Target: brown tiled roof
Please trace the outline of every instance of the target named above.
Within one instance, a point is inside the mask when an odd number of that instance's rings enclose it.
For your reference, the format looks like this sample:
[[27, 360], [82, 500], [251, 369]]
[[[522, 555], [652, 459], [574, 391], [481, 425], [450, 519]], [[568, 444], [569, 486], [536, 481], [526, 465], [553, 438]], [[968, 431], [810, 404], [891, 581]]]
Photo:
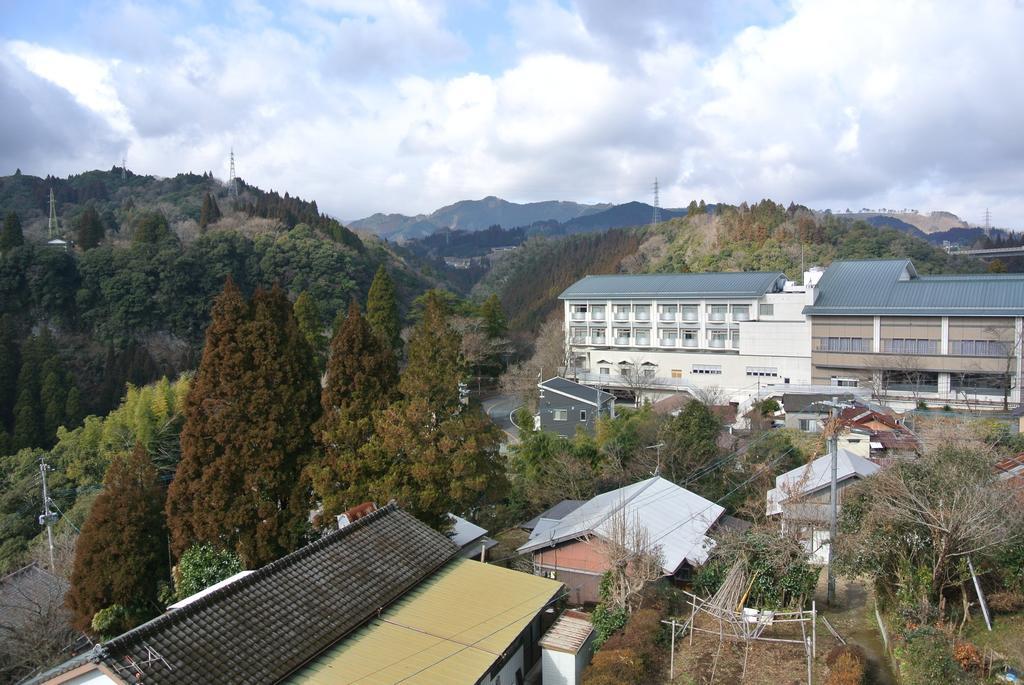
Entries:
[[[374, 616], [452, 558], [460, 551], [448, 538], [391, 504], [186, 606], [166, 614], [112, 640], [97, 648], [96, 656], [112, 668], [119, 666], [126, 682], [137, 682], [127, 674], [139, 671], [145, 685], [215, 683], [249, 684], [277, 682]], [[129, 659], [140, 666], [126, 670]]]

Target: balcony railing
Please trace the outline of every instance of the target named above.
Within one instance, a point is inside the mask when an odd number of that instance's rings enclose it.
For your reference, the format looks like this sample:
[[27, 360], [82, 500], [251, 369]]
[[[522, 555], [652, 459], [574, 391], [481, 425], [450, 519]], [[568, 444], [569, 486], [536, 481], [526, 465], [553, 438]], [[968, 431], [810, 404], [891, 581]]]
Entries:
[[650, 346], [650, 337], [637, 337], [636, 341], [636, 345], [645, 347]]
[[725, 321], [726, 315], [725, 313], [717, 312], [710, 312], [708, 316], [708, 320], [712, 322], [721, 322]]
[[750, 317], [749, 312], [733, 312], [732, 317], [733, 321], [741, 322], [750, 321]]
[[614, 314], [614, 321], [629, 321], [629, 312], [624, 312], [616, 311]]
[[663, 338], [659, 340], [660, 346], [665, 347], [676, 347], [677, 343], [677, 339], [673, 338]]
[[586, 312], [572, 312], [571, 317], [572, 321], [582, 321], [586, 320]]
[[586, 336], [572, 336], [571, 339], [572, 344], [586, 344]]
[[711, 339], [709, 342], [709, 347], [716, 349], [721, 349], [725, 347], [725, 339]]
[[660, 321], [670, 322], [674, 322], [676, 319], [676, 313], [670, 313], [662, 312], [659, 316]]
[[601, 312], [591, 312], [591, 320], [596, 321], [605, 321], [605, 315], [603, 311]]
[[630, 345], [630, 337], [615, 337], [615, 345]]
[[696, 348], [698, 345], [697, 340], [693, 339], [683, 339], [682, 344], [683, 348]]
[[591, 344], [598, 345], [602, 345], [606, 344], [606, 336], [591, 336]]
[[699, 316], [698, 312], [694, 311], [684, 311], [682, 314], [682, 320], [688, 322], [696, 322], [699, 320]]
[[637, 321], [646, 321], [650, 320], [650, 316], [649, 312], [643, 311], [637, 311], [634, 316]]

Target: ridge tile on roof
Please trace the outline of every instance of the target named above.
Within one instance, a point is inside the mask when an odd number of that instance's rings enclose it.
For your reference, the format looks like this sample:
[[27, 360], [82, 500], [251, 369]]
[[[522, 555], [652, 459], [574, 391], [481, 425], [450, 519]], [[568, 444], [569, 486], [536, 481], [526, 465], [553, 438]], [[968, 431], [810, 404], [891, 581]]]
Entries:
[[211, 682], [212, 673], [220, 683], [275, 683], [355, 629], [457, 555], [459, 548], [449, 539], [391, 504], [242, 578], [185, 607], [163, 615], [98, 647], [94, 654], [110, 667], [121, 666], [130, 658], [142, 666], [146, 684]]

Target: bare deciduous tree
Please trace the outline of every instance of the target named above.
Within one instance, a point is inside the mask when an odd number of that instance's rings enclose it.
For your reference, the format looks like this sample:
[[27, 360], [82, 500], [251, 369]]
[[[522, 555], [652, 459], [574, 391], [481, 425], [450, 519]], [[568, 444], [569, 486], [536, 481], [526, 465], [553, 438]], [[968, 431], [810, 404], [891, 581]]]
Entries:
[[642, 600], [642, 591], [650, 583], [665, 575], [662, 567], [663, 559], [660, 548], [653, 543], [647, 530], [636, 517], [630, 517], [623, 506], [610, 517], [609, 532], [604, 542], [604, 555], [610, 575], [610, 602], [619, 608], [632, 611], [639, 607]]

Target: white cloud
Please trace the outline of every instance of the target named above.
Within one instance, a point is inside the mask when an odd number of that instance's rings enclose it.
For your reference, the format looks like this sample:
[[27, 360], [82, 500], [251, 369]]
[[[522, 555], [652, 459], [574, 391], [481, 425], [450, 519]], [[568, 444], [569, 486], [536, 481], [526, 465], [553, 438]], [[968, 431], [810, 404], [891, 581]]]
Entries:
[[[661, 178], [664, 205], [685, 205], [692, 198], [732, 202], [768, 197], [823, 207], [892, 205], [954, 210], [976, 220], [985, 206], [1024, 229], [1024, 131], [1017, 122], [1024, 100], [1017, 73], [1024, 62], [1024, 11], [1010, 0], [986, 0], [967, 6], [916, 1], [798, 1], [785, 11], [769, 0], [740, 11], [708, 8], [707, 4], [582, 2], [568, 6], [545, 0], [511, 3], [507, 19], [513, 36], [488, 42], [515, 45], [508, 67], [490, 74], [475, 69], [462, 32], [450, 28], [452, 10], [427, 0], [311, 0], [273, 12], [253, 0], [237, 0], [230, 12], [241, 19], [229, 25], [189, 25], [178, 12], [123, 2], [116, 15], [139, 23], [138, 37], [122, 24], [92, 52], [18, 41], [9, 47], [29, 72], [67, 91], [84, 112], [131, 140], [130, 165], [151, 174], [210, 169], [225, 175], [228, 147], [235, 145], [240, 175], [252, 182], [314, 198], [325, 209], [348, 219], [378, 211], [417, 213], [468, 197], [496, 194], [515, 200], [561, 199], [622, 201], [648, 198], [653, 176]], [[69, 154], [63, 172], [76, 172], [95, 157], [95, 145], [83, 146], [80, 160]], [[29, 97], [39, 89], [21, 79]]]

